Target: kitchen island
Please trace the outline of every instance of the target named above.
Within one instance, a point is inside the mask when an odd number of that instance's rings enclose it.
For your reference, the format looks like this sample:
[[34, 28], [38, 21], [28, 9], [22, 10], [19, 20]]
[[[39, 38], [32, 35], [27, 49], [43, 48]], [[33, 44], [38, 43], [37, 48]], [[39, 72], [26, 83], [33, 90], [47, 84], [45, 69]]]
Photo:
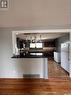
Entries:
[[34, 53], [36, 54], [32, 53], [34, 54], [19, 55], [15, 55], [11, 58], [18, 58], [16, 59], [21, 58], [21, 59], [23, 63], [24, 67], [23, 70], [24, 68], [23, 76], [24, 78], [28, 77], [26, 78], [41, 78], [48, 79], [48, 61], [46, 60], [48, 60], [46, 56], [40, 54]]

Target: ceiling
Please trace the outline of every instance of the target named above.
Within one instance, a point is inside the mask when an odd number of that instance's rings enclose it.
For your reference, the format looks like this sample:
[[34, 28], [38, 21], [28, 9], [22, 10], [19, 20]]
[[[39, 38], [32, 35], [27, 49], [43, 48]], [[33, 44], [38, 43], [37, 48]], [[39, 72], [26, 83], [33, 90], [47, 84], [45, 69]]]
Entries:
[[48, 27], [52, 27], [50, 28], [54, 27], [55, 28], [59, 26], [68, 26], [66, 27], [70, 26], [71, 28], [71, 0], [8, 0], [9, 2], [9, 8], [5, 10], [2, 10], [0, 7], [0, 27], [22, 27], [20, 28], [28, 27], [32, 27], [30, 28], [34, 27], [37, 28], [42, 27], [47, 29]]
[[26, 40], [32, 40], [30, 39], [34, 40], [34, 39], [38, 40], [42, 39], [41, 40], [49, 39], [47, 40], [54, 39], [55, 39], [62, 36], [66, 34], [67, 33], [20, 33], [22, 34], [17, 34], [16, 37], [20, 37], [18, 38]]

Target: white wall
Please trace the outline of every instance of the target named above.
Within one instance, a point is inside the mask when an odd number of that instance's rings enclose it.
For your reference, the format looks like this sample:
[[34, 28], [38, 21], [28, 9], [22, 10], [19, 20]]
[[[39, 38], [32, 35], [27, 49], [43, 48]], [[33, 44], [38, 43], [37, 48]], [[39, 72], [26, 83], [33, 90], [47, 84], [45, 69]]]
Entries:
[[[7, 31], [0, 31], [0, 77], [16, 77], [19, 76], [19, 77], [22, 77], [21, 71], [22, 72], [22, 69], [23, 69], [23, 63], [22, 63], [22, 60], [19, 60], [19, 59], [12, 59], [11, 57], [12, 57], [13, 55], [12, 55], [12, 37], [11, 37], [11, 31], [8, 31], [8, 30]], [[19, 64], [19, 63], [21, 63]], [[20, 64], [21, 64], [21, 65]], [[20, 74], [19, 73], [20, 73]]]

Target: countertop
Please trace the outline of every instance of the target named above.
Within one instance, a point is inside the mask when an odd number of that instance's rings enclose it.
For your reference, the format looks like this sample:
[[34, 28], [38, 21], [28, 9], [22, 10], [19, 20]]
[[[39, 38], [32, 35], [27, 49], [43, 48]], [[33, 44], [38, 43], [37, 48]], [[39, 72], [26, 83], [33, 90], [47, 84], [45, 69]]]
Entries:
[[13, 55], [12, 59], [13, 58], [47, 58], [47, 56], [41, 55]]

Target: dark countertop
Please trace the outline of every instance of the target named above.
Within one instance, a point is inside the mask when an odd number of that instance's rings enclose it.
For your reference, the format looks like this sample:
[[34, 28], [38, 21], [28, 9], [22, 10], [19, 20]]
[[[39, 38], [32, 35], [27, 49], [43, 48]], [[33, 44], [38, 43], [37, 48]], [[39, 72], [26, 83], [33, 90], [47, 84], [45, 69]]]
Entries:
[[47, 58], [47, 56], [41, 55], [13, 55], [12, 59], [13, 58]]

